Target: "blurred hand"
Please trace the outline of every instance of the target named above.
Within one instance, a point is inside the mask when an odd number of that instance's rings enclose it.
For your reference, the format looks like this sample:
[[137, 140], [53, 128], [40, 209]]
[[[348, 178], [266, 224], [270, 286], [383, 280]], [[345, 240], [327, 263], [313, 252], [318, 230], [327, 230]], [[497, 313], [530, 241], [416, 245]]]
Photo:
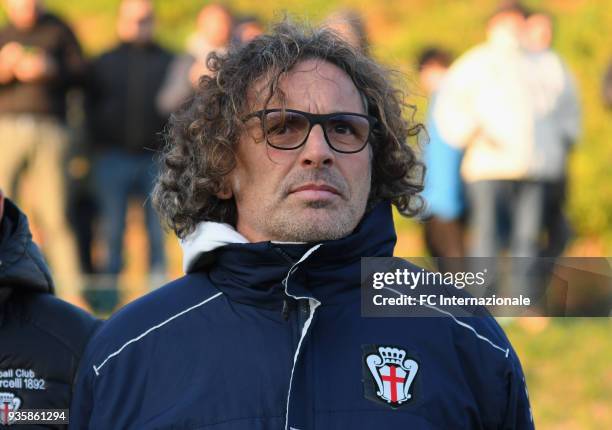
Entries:
[[15, 72], [14, 74], [15, 67], [23, 57], [24, 53], [24, 49], [22, 45], [16, 42], [9, 42], [0, 49], [0, 83], [7, 83], [15, 79]]
[[4, 45], [0, 50], [0, 60], [4, 66], [11, 68], [15, 66], [21, 59], [25, 53], [24, 48], [20, 43], [14, 42], [9, 42]]
[[54, 77], [57, 72], [57, 63], [48, 55], [40, 50], [36, 52], [26, 52], [14, 69], [15, 76], [19, 81], [27, 83], [42, 81]]

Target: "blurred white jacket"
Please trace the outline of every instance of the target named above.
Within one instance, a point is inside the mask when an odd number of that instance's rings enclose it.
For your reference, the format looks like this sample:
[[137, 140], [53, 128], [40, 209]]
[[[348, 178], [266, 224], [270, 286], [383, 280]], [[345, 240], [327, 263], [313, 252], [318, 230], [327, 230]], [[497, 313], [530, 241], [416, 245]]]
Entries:
[[581, 115], [578, 97], [574, 80], [567, 68], [557, 54], [549, 49], [538, 53], [529, 54], [526, 58], [530, 88], [535, 112], [535, 152], [530, 165], [529, 175], [537, 180], [552, 181], [560, 180], [565, 174], [569, 151], [578, 138], [581, 130]]
[[[466, 149], [462, 165], [462, 176], [466, 182], [485, 180], [553, 180], [564, 172], [567, 142], [575, 140], [579, 126], [574, 87], [560, 61], [554, 53], [549, 52], [531, 56], [525, 53], [516, 39], [505, 33], [492, 33], [488, 41], [468, 51], [452, 66], [439, 93], [434, 112], [434, 119], [441, 135], [449, 144]], [[573, 99], [571, 110], [566, 108], [569, 100]]]

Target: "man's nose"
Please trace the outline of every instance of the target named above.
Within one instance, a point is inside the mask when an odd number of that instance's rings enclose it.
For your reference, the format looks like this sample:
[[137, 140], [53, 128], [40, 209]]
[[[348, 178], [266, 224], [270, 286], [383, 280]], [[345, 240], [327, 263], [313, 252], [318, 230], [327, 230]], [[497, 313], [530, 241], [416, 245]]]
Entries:
[[319, 125], [315, 125], [311, 130], [304, 147], [300, 154], [300, 164], [304, 167], [313, 167], [317, 168], [324, 167], [330, 167], [334, 164], [335, 155], [332, 149], [327, 142], [322, 127]]

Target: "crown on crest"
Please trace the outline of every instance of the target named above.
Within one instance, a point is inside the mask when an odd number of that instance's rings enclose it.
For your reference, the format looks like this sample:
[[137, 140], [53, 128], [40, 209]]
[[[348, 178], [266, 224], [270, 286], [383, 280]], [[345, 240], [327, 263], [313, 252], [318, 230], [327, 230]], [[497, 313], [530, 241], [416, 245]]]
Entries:
[[399, 366], [401, 366], [404, 361], [406, 354], [406, 352], [400, 349], [389, 347], [379, 347], [379, 354], [383, 360], [383, 364], [393, 364]]

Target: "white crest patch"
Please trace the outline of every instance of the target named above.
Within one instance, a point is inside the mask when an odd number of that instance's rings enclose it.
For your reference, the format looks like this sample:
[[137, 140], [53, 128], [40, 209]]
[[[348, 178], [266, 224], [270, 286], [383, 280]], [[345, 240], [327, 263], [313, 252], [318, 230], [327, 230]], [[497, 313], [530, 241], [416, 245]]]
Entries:
[[413, 381], [417, 374], [419, 367], [418, 363], [412, 359], [406, 359], [407, 354], [405, 350], [397, 347], [385, 346], [378, 346], [378, 354], [374, 353], [367, 356], [365, 359], [367, 366], [377, 386], [376, 396], [392, 406], [398, 406], [411, 399], [413, 394], [410, 391]]

